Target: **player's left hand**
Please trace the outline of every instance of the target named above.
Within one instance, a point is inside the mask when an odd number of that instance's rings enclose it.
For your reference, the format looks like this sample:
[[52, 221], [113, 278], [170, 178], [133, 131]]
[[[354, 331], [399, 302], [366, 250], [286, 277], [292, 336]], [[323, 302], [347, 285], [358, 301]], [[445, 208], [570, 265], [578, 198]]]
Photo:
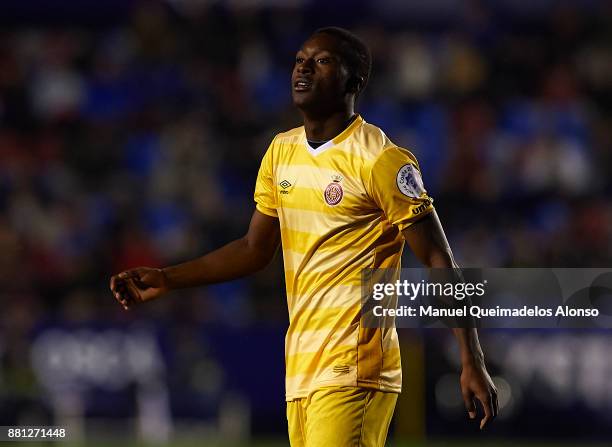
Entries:
[[462, 394], [466, 409], [471, 420], [476, 418], [476, 410], [475, 399], [479, 400], [484, 410], [484, 416], [480, 423], [481, 430], [497, 416], [499, 408], [498, 403], [497, 390], [483, 362], [481, 361], [474, 361], [463, 365], [463, 368], [460, 381]]

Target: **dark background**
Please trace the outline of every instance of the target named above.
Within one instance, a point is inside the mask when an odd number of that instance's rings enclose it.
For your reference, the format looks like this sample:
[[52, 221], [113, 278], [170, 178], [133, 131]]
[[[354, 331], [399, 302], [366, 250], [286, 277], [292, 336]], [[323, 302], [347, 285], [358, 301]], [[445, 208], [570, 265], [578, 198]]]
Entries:
[[[84, 440], [181, 442], [190, 437], [203, 445], [285, 437], [283, 344], [287, 318], [281, 260], [253, 278], [185, 292], [127, 313], [116, 304], [107, 287], [111, 274], [138, 265], [161, 266], [193, 258], [244, 234], [254, 206], [252, 195], [260, 160], [274, 134], [301, 124], [290, 103], [289, 78], [295, 52], [313, 30], [324, 25], [348, 26], [368, 43], [374, 55], [373, 74], [358, 111], [397, 143], [414, 151], [459, 264], [468, 267], [610, 267], [612, 255], [612, 3], [603, 1], [441, 0], [415, 1], [108, 1], [101, 2], [4, 0], [0, 10], [0, 425], [63, 424]], [[486, 331], [481, 337], [502, 400], [501, 416], [483, 437], [496, 441], [552, 440], [576, 443], [612, 440], [612, 347], [609, 331]], [[391, 440], [475, 439], [477, 429], [466, 422], [458, 390], [458, 355], [449, 331], [402, 331], [405, 390], [399, 403]], [[406, 266], [415, 261], [406, 253]]]

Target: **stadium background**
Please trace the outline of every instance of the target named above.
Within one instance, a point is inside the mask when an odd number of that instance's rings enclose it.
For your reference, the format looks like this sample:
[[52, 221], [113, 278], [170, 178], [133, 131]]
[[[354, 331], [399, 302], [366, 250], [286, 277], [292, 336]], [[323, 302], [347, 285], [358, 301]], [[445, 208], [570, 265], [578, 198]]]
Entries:
[[[462, 266], [610, 267], [612, 255], [612, 3], [603, 1], [496, 0], [360, 1], [193, 1], [145, 2], [110, 0], [104, 2], [4, 0], [0, 8], [0, 425], [68, 424], [75, 438], [104, 445], [131, 445], [136, 442], [176, 445], [286, 445], [283, 393], [283, 337], [287, 325], [281, 261], [252, 278], [184, 292], [126, 314], [107, 290], [109, 275], [136, 265], [161, 266], [195, 257], [243, 234], [253, 209], [252, 192], [260, 159], [274, 133], [300, 124], [289, 100], [289, 76], [295, 51], [315, 27], [332, 24], [350, 27], [370, 44], [374, 57], [373, 76], [358, 108], [366, 120], [382, 127], [394, 141], [412, 149], [419, 159], [457, 259]], [[612, 440], [612, 338], [608, 331], [489, 331], [480, 335], [500, 391], [501, 415], [488, 432], [481, 434], [466, 421], [458, 390], [458, 357], [450, 331], [401, 331], [405, 384], [390, 438], [394, 443], [427, 441], [432, 445], [494, 444], [579, 445]], [[407, 252], [406, 265], [415, 265]]]

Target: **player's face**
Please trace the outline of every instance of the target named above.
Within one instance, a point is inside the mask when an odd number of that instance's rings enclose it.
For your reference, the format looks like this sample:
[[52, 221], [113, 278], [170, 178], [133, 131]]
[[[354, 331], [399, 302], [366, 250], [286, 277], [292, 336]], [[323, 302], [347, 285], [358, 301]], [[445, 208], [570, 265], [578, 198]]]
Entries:
[[295, 63], [292, 74], [292, 96], [294, 105], [303, 110], [318, 111], [334, 110], [343, 107], [346, 102], [348, 73], [341, 61], [338, 41], [335, 37], [327, 34], [317, 34], [306, 41], [296, 55]]

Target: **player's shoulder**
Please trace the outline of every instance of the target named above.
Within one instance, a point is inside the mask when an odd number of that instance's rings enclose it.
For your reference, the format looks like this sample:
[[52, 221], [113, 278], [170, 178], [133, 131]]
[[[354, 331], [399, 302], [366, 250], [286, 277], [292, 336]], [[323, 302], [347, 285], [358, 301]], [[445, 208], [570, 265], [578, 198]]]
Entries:
[[298, 146], [304, 134], [304, 126], [300, 126], [283, 132], [277, 133], [272, 139], [269, 145], [266, 153], [268, 158], [278, 161], [278, 157], [280, 157], [284, 154], [290, 153], [292, 148], [294, 148]]
[[304, 126], [299, 126], [276, 134], [273, 140], [274, 142], [285, 143], [291, 142], [295, 142], [302, 138], [304, 131]]
[[373, 162], [383, 156], [390, 156], [405, 157], [416, 163], [416, 158], [411, 150], [400, 146], [394, 143], [381, 128], [373, 124], [364, 122], [355, 136], [357, 143], [368, 159]]

